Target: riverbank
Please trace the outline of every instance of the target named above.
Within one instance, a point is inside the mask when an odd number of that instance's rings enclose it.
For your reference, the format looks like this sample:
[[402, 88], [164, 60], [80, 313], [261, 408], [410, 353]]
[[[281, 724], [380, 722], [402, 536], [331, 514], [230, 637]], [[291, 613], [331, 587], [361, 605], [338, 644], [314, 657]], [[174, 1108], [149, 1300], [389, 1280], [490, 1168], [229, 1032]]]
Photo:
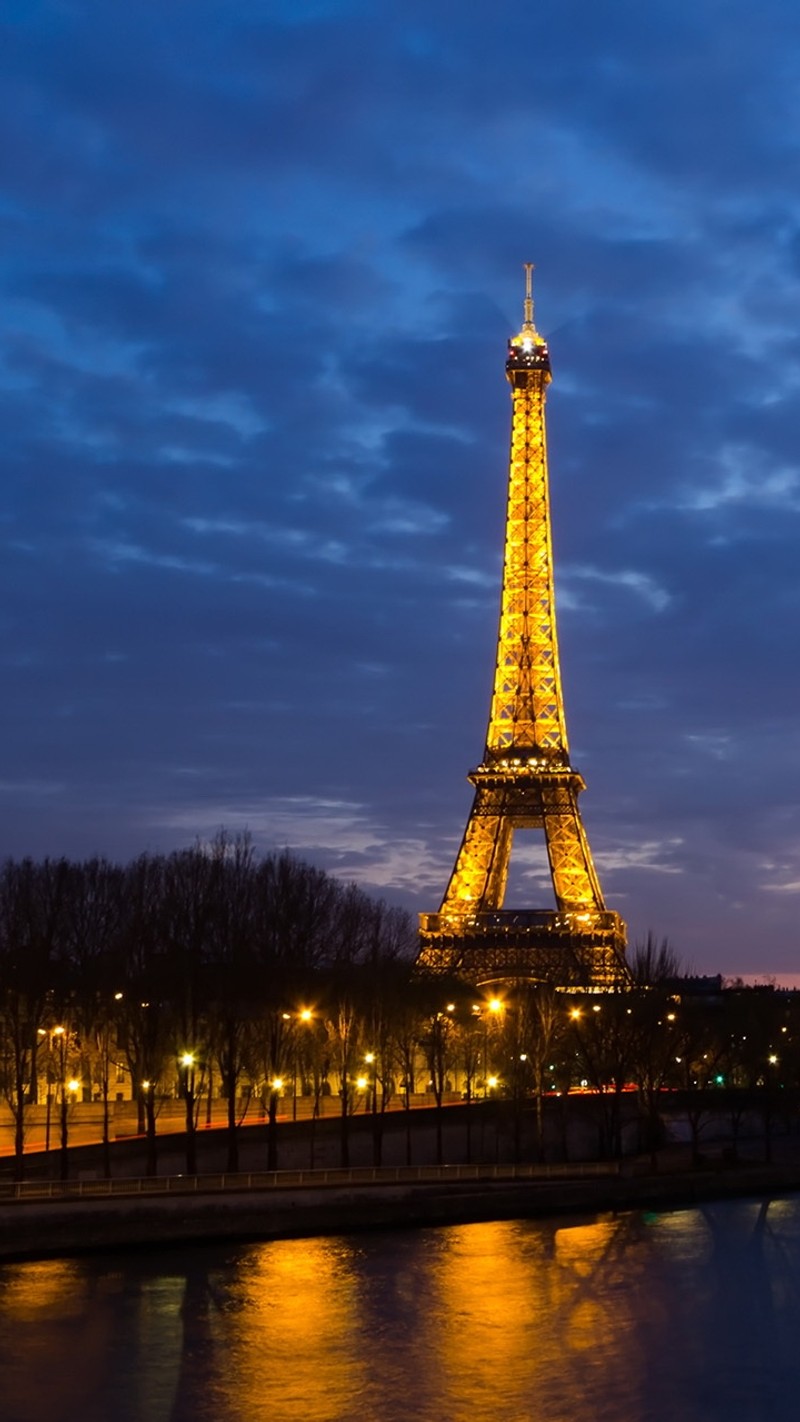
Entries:
[[800, 1191], [800, 1160], [782, 1160], [772, 1164], [749, 1162], [743, 1164], [641, 1173], [643, 1166], [600, 1177], [514, 1180], [442, 1180], [431, 1183], [377, 1183], [240, 1190], [235, 1184], [201, 1194], [188, 1179], [185, 1192], [147, 1198], [75, 1198], [11, 1202], [0, 1206], [0, 1260], [14, 1260], [130, 1248], [163, 1248], [178, 1242], [262, 1240], [509, 1219], [625, 1212], [632, 1209], [678, 1209], [709, 1201], [746, 1196], [770, 1197]]

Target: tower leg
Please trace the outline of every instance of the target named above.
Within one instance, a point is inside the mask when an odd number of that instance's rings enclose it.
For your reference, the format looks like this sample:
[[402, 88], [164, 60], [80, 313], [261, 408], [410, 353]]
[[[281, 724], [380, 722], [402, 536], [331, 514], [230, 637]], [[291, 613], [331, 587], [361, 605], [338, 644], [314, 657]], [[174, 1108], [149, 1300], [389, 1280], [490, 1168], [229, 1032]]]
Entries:
[[604, 910], [604, 902], [577, 804], [577, 792], [574, 785], [546, 785], [542, 786], [543, 817], [548, 856], [556, 899], [559, 910], [596, 912]]
[[470, 910], [497, 909], [502, 906], [507, 881], [513, 833], [512, 825], [496, 801], [497, 797], [490, 792], [478, 789], [453, 872], [442, 903], [441, 912], [466, 912]]

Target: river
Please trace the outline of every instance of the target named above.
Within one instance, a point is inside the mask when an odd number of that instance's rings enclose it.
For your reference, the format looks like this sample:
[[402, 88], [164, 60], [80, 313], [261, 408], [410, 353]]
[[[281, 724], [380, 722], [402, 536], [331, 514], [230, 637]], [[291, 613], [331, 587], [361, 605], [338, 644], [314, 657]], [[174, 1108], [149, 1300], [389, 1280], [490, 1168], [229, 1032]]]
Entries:
[[266, 1243], [196, 1246], [0, 1266], [0, 1420], [6, 1422], [394, 1422], [721, 1422], [795, 1422], [800, 1413], [800, 1196], [770, 1201], [742, 1200], [671, 1212], [481, 1224]]

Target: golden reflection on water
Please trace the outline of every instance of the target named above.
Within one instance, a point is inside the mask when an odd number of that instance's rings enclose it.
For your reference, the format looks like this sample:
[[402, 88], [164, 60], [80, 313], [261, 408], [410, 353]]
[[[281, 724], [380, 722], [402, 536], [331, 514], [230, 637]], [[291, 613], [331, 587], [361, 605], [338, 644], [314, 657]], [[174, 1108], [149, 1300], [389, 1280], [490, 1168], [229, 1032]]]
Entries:
[[[449, 1231], [450, 1247], [437, 1270], [441, 1314], [452, 1318], [454, 1325], [435, 1340], [442, 1396], [456, 1400], [452, 1417], [490, 1416], [491, 1399], [502, 1396], [519, 1409], [538, 1397], [557, 1409], [539, 1415], [579, 1416], [594, 1374], [604, 1371], [609, 1355], [623, 1349], [630, 1324], [629, 1309], [608, 1289], [607, 1264], [626, 1226], [623, 1219], [606, 1219], [584, 1225], [527, 1231], [517, 1223], [490, 1223]], [[635, 1364], [626, 1381], [627, 1390], [635, 1392], [638, 1381]], [[464, 1340], [480, 1338], [480, 1348], [469, 1348], [465, 1367]]]
[[77, 1313], [81, 1312], [83, 1288], [80, 1269], [74, 1261], [49, 1260], [26, 1265], [10, 1266], [4, 1271], [3, 1284], [0, 1293], [0, 1319], [26, 1322], [54, 1309], [62, 1313], [65, 1307]]
[[[226, 1363], [220, 1393], [222, 1417], [250, 1422], [259, 1417], [301, 1419], [305, 1422], [331, 1422], [357, 1414], [352, 1410], [364, 1384], [364, 1375], [370, 1366], [368, 1337], [363, 1325], [356, 1267], [357, 1246], [335, 1239], [301, 1239], [253, 1248], [218, 1321]], [[264, 1400], [269, 1393], [269, 1411]]]
[[47, 1261], [3, 1268], [0, 1287], [0, 1417], [22, 1421], [30, 1416], [32, 1387], [44, 1414], [45, 1407], [54, 1418], [70, 1414], [79, 1417], [89, 1407], [98, 1374], [102, 1374], [109, 1343], [109, 1315], [96, 1303], [116, 1288], [111, 1278], [91, 1285], [77, 1261]]
[[647, 1417], [666, 1422], [763, 1416], [739, 1403], [751, 1393], [762, 1402], [772, 1387], [769, 1418], [783, 1420], [779, 1398], [800, 1392], [796, 1340], [800, 1310], [800, 1201], [788, 1203], [742, 1202], [661, 1215], [629, 1214], [586, 1222], [516, 1221], [350, 1237], [152, 1251], [136, 1255], [0, 1267], [0, 1420], [6, 1422], [315, 1422], [618, 1422]]

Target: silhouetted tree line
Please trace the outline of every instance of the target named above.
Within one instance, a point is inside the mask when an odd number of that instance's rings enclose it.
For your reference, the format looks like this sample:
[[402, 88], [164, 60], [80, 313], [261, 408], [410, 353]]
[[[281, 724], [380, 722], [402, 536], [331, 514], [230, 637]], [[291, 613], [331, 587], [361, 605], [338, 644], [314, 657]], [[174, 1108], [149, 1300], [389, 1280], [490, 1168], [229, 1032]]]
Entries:
[[120, 1060], [128, 1070], [148, 1146], [148, 1169], [154, 1170], [159, 1101], [177, 1092], [185, 1102], [187, 1169], [193, 1172], [200, 1100], [221, 1093], [228, 1105], [228, 1169], [238, 1169], [238, 1124], [242, 1096], [260, 1090], [269, 1126], [268, 1164], [275, 1162], [278, 1085], [289, 1070], [301, 1073], [303, 1089], [320, 1096], [334, 1076], [341, 1094], [345, 1144], [354, 1064], [368, 1029], [377, 1044], [386, 1011], [380, 997], [398, 971], [404, 976], [415, 944], [410, 916], [284, 853], [259, 857], [246, 836], [232, 839], [221, 833], [213, 843], [165, 855], [143, 855], [123, 867], [104, 860], [6, 861], [0, 872], [0, 1089], [14, 1116], [16, 1165], [22, 1175], [26, 1117], [42, 1090], [53, 1088], [65, 1173], [70, 1102], [87, 1096], [104, 1102], [104, 1144], [108, 1153], [110, 1080]]
[[[23, 1174], [26, 1122], [43, 1093], [53, 1103], [63, 1176], [67, 1173], [71, 1102], [88, 1098], [102, 1103], [105, 1170], [110, 1173], [110, 1107], [121, 1062], [129, 1075], [151, 1173], [156, 1170], [157, 1120], [162, 1101], [177, 1094], [185, 1105], [186, 1171], [196, 1170], [196, 1131], [214, 1096], [227, 1102], [227, 1169], [239, 1167], [239, 1127], [254, 1099], [267, 1126], [266, 1167], [278, 1166], [278, 1102], [287, 1085], [310, 1100], [312, 1133], [324, 1094], [339, 1097], [341, 1163], [349, 1164], [349, 1122], [356, 1106], [370, 1108], [375, 1163], [381, 1162], [385, 1110], [393, 1100], [406, 1107], [406, 1159], [412, 1159], [411, 1098], [421, 1090], [434, 1097], [438, 1160], [444, 1159], [443, 1129], [446, 1101], [495, 1103], [518, 1159], [531, 1150], [542, 1161], [553, 1146], [553, 1119], [563, 1122], [559, 1154], [568, 1153], [566, 1103], [571, 1092], [584, 1091], [597, 1119], [599, 1154], [615, 1157], [623, 1151], [624, 1094], [636, 1091], [641, 1148], [655, 1154], [662, 1140], [664, 1105], [682, 1104], [696, 1155], [711, 1111], [728, 1113], [733, 1151], [747, 1110], [761, 1111], [767, 1155], [776, 1111], [796, 1102], [800, 1085], [800, 999], [768, 989], [737, 988], [697, 993], [668, 944], [650, 938], [630, 955], [630, 980], [616, 993], [565, 993], [545, 983], [508, 983], [496, 997], [452, 979], [413, 976], [416, 931], [409, 916], [287, 853], [258, 856], [248, 837], [222, 834], [210, 844], [165, 855], [143, 855], [124, 866], [101, 860], [6, 861], [0, 872], [0, 1090], [13, 1115], [17, 1174]], [[472, 1156], [473, 1111], [464, 1111], [467, 1160]]]

